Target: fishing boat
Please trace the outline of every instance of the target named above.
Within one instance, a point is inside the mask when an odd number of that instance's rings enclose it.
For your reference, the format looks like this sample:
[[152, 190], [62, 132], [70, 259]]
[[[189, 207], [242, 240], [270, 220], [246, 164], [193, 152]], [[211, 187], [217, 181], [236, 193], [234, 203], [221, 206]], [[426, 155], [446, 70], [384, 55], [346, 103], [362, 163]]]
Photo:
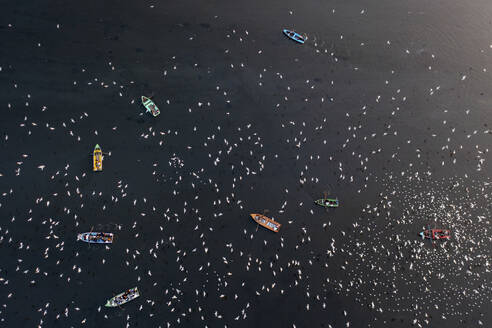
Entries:
[[109, 299], [105, 305], [107, 307], [114, 307], [122, 305], [140, 296], [139, 292], [138, 287], [134, 287]]
[[329, 207], [337, 207], [340, 205], [338, 201], [338, 199], [324, 198], [320, 199], [313, 201], [320, 206]]
[[99, 232], [84, 232], [86, 233], [81, 233], [77, 235], [77, 240], [78, 240], [89, 243], [109, 244], [113, 242], [113, 233]]
[[328, 198], [328, 192], [326, 191], [323, 192], [323, 196], [321, 199], [315, 200], [315, 204], [322, 206], [326, 208], [339, 207], [339, 203], [338, 199], [336, 199]]
[[302, 36], [298, 33], [297, 32], [286, 29], [283, 29], [283, 33], [288, 37], [293, 40], [299, 43], [304, 44], [306, 38]]
[[338, 199], [322, 198], [324, 199], [319, 199], [315, 201], [316, 204], [325, 207], [339, 207], [339, 203]]
[[255, 213], [249, 215], [260, 225], [272, 231], [277, 232], [278, 232], [281, 226], [281, 224], [261, 214], [253, 214]]
[[441, 240], [447, 240], [451, 238], [451, 234], [450, 230], [444, 229], [430, 229], [430, 228], [420, 232], [420, 235], [422, 239]]
[[334, 199], [328, 198], [328, 193], [329, 192], [325, 191], [323, 193], [323, 198], [316, 200], [315, 201], [316, 204], [322, 206], [326, 208], [337, 207], [339, 206], [339, 202], [338, 199]]
[[102, 163], [103, 159], [102, 151], [99, 145], [97, 143], [96, 145], [93, 152], [93, 171], [102, 171], [103, 167]]
[[151, 112], [154, 117], [158, 116], [160, 114], [160, 110], [150, 98], [143, 96], [141, 97], [143, 106], [148, 110], [145, 112]]

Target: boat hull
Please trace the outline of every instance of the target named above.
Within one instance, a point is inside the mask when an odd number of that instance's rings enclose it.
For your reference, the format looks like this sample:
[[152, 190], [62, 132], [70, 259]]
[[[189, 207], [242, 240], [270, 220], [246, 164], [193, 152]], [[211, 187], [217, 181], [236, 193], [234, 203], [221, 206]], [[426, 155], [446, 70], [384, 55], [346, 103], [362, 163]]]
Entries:
[[129, 302], [139, 297], [140, 295], [138, 288], [139, 287], [134, 287], [113, 297], [106, 302], [105, 307], [115, 307], [120, 306]]
[[77, 235], [77, 240], [89, 243], [104, 244], [111, 244], [113, 241], [113, 237], [114, 237], [113, 233], [99, 232], [84, 232], [86, 233], [81, 233]]
[[147, 109], [147, 112], [151, 112], [151, 114], [155, 117], [159, 115], [160, 114], [160, 110], [150, 98], [143, 96], [141, 97], [143, 106]]
[[292, 40], [301, 44], [304, 44], [305, 40], [305, 38], [298, 33], [287, 29], [284, 29], [283, 31], [284, 35], [285, 35]]
[[96, 171], [101, 171], [103, 170], [103, 166], [102, 164], [103, 158], [102, 151], [99, 145], [96, 145], [93, 152], [93, 171], [98, 172]]
[[418, 235], [420, 235], [422, 239], [441, 240], [447, 240], [451, 238], [451, 234], [450, 230], [442, 229], [428, 229], [426, 230], [425, 230]]
[[339, 207], [339, 201], [336, 199], [331, 199], [325, 198], [327, 199], [319, 199], [314, 202], [317, 204], [317, 205], [330, 208], [335, 207]]
[[255, 222], [256, 222], [260, 225], [274, 232], [278, 232], [281, 226], [281, 224], [265, 216], [260, 214], [252, 213], [250, 215]]

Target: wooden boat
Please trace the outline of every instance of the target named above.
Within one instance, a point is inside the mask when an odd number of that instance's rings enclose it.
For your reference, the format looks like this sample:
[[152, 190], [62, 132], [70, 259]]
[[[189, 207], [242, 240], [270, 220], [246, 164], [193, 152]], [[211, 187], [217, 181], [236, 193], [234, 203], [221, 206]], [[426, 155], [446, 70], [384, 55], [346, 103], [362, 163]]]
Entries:
[[96, 145], [93, 152], [93, 171], [102, 171], [103, 167], [102, 163], [103, 159], [102, 151], [99, 145], [97, 143]]
[[84, 232], [86, 233], [81, 233], [77, 235], [77, 240], [78, 240], [89, 243], [109, 244], [113, 242], [113, 233], [99, 232]]
[[128, 302], [135, 299], [140, 296], [139, 292], [138, 287], [134, 287], [109, 299], [105, 305], [107, 307], [114, 307], [119, 306]]
[[160, 110], [150, 98], [143, 96], [141, 97], [143, 106], [148, 110], [145, 112], [151, 112], [154, 117], [158, 116], [160, 114]]
[[288, 37], [293, 40], [299, 43], [304, 44], [305, 40], [305, 38], [298, 33], [297, 32], [286, 29], [283, 29], [283, 33]]
[[451, 238], [451, 234], [450, 230], [446, 229], [430, 229], [430, 228], [419, 233], [422, 239], [441, 240], [447, 240]]
[[338, 199], [322, 198], [324, 199], [319, 199], [315, 201], [316, 204], [325, 207], [339, 207], [339, 203]]
[[281, 226], [281, 224], [261, 214], [253, 214], [255, 213], [249, 215], [260, 225], [272, 231], [277, 232], [278, 232]]

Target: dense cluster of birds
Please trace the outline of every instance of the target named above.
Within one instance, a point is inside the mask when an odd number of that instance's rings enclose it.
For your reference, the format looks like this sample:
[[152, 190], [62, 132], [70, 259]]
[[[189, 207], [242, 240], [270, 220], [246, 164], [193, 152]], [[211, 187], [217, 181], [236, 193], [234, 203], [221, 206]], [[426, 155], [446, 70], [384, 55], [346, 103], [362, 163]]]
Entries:
[[[102, 107], [110, 95], [122, 114], [111, 113], [112, 123], [98, 121], [96, 109], [60, 111], [56, 99], [38, 100], [35, 87], [15, 81], [8, 88], [26, 95], [5, 104], [19, 122], [8, 122], [2, 142], [12, 156], [0, 169], [1, 199], [0, 248], [5, 261], [0, 267], [0, 321], [12, 325], [12, 320], [50, 327], [54, 320], [65, 326], [95, 325], [101, 319], [124, 321], [127, 327], [146, 319], [152, 327], [233, 327], [254, 317], [278, 316], [282, 327], [302, 327], [306, 311], [325, 318], [327, 327], [358, 326], [357, 316], [368, 316], [367, 326], [375, 326], [396, 314], [407, 313], [413, 325], [429, 326], [437, 313], [441, 319], [469, 317], [489, 301], [487, 294], [492, 288], [489, 232], [491, 187], [482, 177], [489, 151], [482, 138], [492, 132], [466, 108], [458, 117], [445, 107], [433, 108], [433, 121], [410, 126], [418, 93], [405, 87], [396, 69], [380, 74], [364, 95], [350, 95], [351, 80], [372, 75], [369, 65], [350, 60], [350, 49], [366, 49], [366, 43], [351, 44], [342, 34], [332, 43], [311, 35], [302, 47], [287, 42], [281, 47], [297, 47], [298, 55], [335, 72], [328, 78], [296, 69], [282, 72], [254, 33], [238, 26], [223, 31], [222, 63], [212, 68], [206, 59], [171, 56], [155, 78], [177, 86], [174, 94], [153, 97], [162, 114], [154, 119], [140, 107], [137, 77], [128, 75], [113, 59], [100, 71], [80, 66], [71, 87], [93, 95]], [[383, 46], [404, 56], [416, 67], [425, 61], [427, 72], [439, 65], [436, 54], [423, 49], [397, 49], [388, 39]], [[102, 304], [111, 296], [137, 284], [142, 297], [120, 309], [105, 309]], [[113, 245], [88, 245], [76, 242], [76, 234], [91, 229], [115, 233]], [[248, 216], [260, 209], [270, 207], [270, 216], [283, 224], [279, 234], [258, 228]], [[452, 239], [444, 243], [421, 240], [417, 233], [429, 227], [452, 229]], [[97, 141], [106, 153], [103, 173], [91, 172], [90, 149]], [[340, 199], [341, 208], [327, 211], [313, 204], [325, 190]], [[196, 99], [181, 95], [180, 74], [201, 75], [198, 81], [185, 81], [199, 90]], [[448, 88], [433, 82], [419, 90], [420, 96], [434, 98]], [[440, 179], [434, 172], [447, 169], [460, 171], [463, 164], [470, 173]], [[335, 307], [345, 297], [358, 300], [361, 309]], [[233, 107], [247, 101], [261, 109], [242, 112]], [[458, 87], [470, 81], [463, 73], [454, 82]], [[0, 67], [0, 74], [15, 74], [12, 67]], [[199, 33], [188, 36], [189, 43], [204, 37]], [[289, 67], [301, 62], [289, 54]], [[9, 23], [10, 34], [17, 28]]]
[[[361, 304], [379, 312], [388, 311], [395, 313], [409, 312], [414, 316], [413, 323], [422, 326], [430, 325], [432, 310], [438, 310], [442, 318], [468, 318], [474, 311], [490, 301], [487, 295], [492, 286], [491, 273], [491, 259], [488, 251], [492, 245], [490, 226], [492, 188], [489, 182], [456, 177], [436, 179], [429, 175], [414, 173], [407, 176], [389, 174], [380, 180], [385, 189], [379, 194], [380, 198], [378, 202], [366, 205], [357, 221], [346, 245], [351, 251], [347, 260], [347, 279], [339, 279], [338, 293], [354, 294]], [[452, 239], [448, 241], [431, 241], [418, 238], [418, 232], [434, 228], [451, 230]], [[361, 273], [375, 273], [364, 277]]]

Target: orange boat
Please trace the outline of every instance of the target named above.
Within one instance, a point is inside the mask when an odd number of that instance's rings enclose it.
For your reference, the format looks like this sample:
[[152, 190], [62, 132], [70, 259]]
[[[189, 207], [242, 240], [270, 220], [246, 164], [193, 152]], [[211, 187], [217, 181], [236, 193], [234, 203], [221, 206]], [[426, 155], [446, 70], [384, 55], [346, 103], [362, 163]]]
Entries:
[[256, 214], [252, 213], [254, 214], [250, 214], [253, 220], [254, 220], [260, 225], [274, 232], [278, 232], [281, 226], [281, 224], [261, 214]]

